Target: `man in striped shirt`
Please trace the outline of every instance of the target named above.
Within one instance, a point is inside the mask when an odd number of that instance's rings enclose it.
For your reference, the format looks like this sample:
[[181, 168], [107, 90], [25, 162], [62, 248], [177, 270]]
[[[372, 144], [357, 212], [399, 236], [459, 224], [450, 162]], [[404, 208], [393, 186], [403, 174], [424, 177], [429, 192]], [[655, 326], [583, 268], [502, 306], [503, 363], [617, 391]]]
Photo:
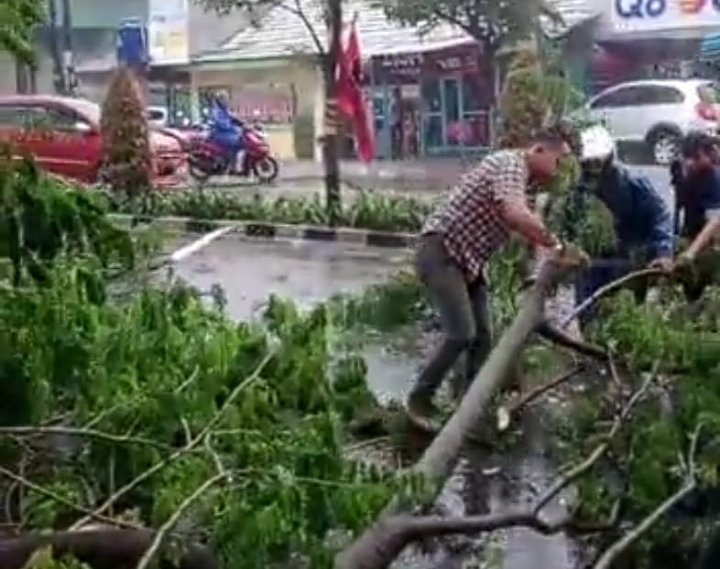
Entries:
[[421, 372], [409, 397], [407, 407], [409, 416], [418, 426], [431, 430], [436, 428], [431, 419], [436, 410], [431, 399], [445, 376], [463, 352], [468, 352], [462, 392], [468, 388], [491, 349], [491, 321], [484, 267], [489, 258], [507, 242], [511, 231], [518, 233], [533, 246], [552, 250], [560, 248], [560, 241], [546, 229], [542, 221], [530, 208], [527, 201], [527, 191], [531, 184], [549, 179], [556, 172], [560, 159], [571, 150], [562, 135], [553, 131], [539, 133], [527, 148], [494, 152], [483, 159], [479, 165], [465, 175], [444, 204], [431, 214], [422, 230], [415, 259], [415, 269], [441, 319], [445, 339], [430, 361]]

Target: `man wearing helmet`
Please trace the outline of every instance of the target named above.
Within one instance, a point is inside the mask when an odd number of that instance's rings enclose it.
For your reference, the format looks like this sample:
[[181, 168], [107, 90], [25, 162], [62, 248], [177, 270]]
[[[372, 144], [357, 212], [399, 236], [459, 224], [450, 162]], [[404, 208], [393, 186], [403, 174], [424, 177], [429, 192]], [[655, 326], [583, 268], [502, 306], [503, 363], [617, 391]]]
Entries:
[[[691, 132], [683, 139], [681, 147], [681, 162], [672, 169], [672, 180], [675, 187], [677, 212], [676, 231], [690, 242], [686, 250], [679, 255], [676, 261], [677, 267], [692, 265], [701, 253], [708, 249], [714, 238], [720, 231], [720, 172], [718, 172], [718, 154], [717, 141], [713, 136], [700, 132]], [[693, 278], [684, 283], [684, 292], [689, 301], [696, 301], [701, 297], [705, 287], [712, 281], [712, 272], [710, 267], [700, 263]], [[684, 218], [681, 228], [679, 220], [681, 212]]]
[[[596, 125], [581, 131], [581, 159], [582, 177], [574, 198], [581, 197], [583, 191], [592, 194], [608, 209], [613, 218], [615, 241], [614, 255], [619, 262], [618, 268], [591, 268], [581, 275], [576, 289], [577, 301], [581, 302], [599, 287], [609, 281], [619, 277], [637, 262], [649, 262], [650, 266], [670, 272], [673, 266], [674, 237], [672, 217], [668, 206], [646, 177], [632, 174], [624, 167], [615, 162], [616, 145], [608, 131], [602, 125]], [[635, 289], [636, 298], [640, 302], [644, 301], [648, 286], [647, 280]]]

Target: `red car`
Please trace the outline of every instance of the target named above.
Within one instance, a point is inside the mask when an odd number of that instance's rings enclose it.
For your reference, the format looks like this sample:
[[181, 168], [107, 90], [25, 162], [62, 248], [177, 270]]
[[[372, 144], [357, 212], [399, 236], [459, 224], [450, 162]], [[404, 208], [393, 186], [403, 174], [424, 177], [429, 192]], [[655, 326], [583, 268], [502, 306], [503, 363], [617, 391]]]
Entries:
[[[97, 182], [101, 173], [102, 141], [100, 130], [101, 107], [89, 100], [51, 95], [13, 95], [0, 97], [0, 140], [11, 142], [20, 154], [31, 154], [43, 170], [87, 183]], [[154, 175], [157, 183], [165, 185], [169, 177], [174, 177], [185, 165], [181, 140], [150, 127], [150, 144], [153, 160]]]

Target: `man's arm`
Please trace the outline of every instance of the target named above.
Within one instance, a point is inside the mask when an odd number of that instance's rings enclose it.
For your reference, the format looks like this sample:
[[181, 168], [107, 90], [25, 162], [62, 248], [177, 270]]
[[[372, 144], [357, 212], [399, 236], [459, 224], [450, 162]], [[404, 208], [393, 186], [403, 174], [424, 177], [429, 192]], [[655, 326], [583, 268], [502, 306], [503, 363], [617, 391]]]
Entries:
[[527, 181], [526, 176], [526, 170], [518, 165], [510, 164], [506, 167], [500, 166], [502, 170], [496, 178], [493, 189], [495, 199], [499, 206], [503, 221], [509, 229], [518, 233], [531, 245], [535, 247], [551, 248], [559, 244], [559, 240], [547, 229], [539, 216], [531, 211], [527, 203], [526, 192]]
[[706, 222], [703, 228], [695, 238], [684, 253], [684, 255], [693, 258], [710, 245], [714, 237], [720, 233], [720, 175], [716, 172], [712, 179], [712, 184], [707, 187], [707, 191], [702, 196], [706, 217]]

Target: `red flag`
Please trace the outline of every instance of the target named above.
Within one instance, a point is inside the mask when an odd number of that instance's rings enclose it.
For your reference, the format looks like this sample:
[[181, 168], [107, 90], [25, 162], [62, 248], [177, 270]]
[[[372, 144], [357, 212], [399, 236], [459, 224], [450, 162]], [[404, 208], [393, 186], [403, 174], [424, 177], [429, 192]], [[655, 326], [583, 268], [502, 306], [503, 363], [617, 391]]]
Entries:
[[362, 64], [359, 41], [354, 21], [348, 38], [347, 44], [340, 57], [337, 90], [338, 109], [351, 120], [357, 155], [365, 162], [370, 162], [374, 156], [374, 145], [373, 136], [368, 123], [367, 108], [365, 104], [361, 87]]

